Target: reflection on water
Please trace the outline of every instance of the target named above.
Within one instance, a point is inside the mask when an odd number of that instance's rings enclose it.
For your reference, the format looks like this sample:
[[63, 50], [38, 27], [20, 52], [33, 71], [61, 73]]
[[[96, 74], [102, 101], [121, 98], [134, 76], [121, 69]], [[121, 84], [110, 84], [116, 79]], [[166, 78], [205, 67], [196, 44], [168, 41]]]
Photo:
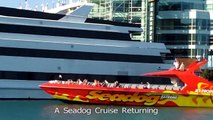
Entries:
[[91, 120], [98, 119], [107, 120], [111, 119], [122, 120], [130, 120], [128, 119], [135, 120], [141, 119], [152, 120], [160, 120], [158, 119], [167, 120], [173, 119], [182, 120], [211, 120], [213, 117], [212, 108], [200, 108], [178, 107], [158, 107], [124, 106], [95, 105], [81, 104], [66, 104], [62, 102], [55, 100], [18, 100], [20, 101], [12, 100], [2, 100], [0, 103], [1, 108], [0, 111], [0, 119], [10, 120], [14, 119], [27, 120], [27, 119], [32, 120], [66, 120], [77, 119], [81, 120], [84, 119]]

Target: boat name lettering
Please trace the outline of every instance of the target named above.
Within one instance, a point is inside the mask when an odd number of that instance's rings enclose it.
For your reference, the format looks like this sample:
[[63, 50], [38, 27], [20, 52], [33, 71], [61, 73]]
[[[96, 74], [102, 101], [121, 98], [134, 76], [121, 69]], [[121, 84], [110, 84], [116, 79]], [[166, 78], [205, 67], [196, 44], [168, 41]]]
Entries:
[[166, 99], [164, 98], [169, 99], [177, 99], [178, 96], [176, 95], [161, 95], [161, 99]]
[[154, 105], [160, 98], [160, 96], [158, 95], [141, 95], [137, 92], [133, 93], [132, 95], [128, 94], [115, 94], [105, 93], [102, 91], [90, 91], [88, 95], [86, 97], [89, 99], [98, 99], [104, 101], [104, 100], [115, 101], [130, 102], [140, 102], [145, 104], [143, 105]]
[[198, 92], [207, 93], [213, 93], [213, 90], [203, 89], [196, 89], [195, 92], [200, 93]]

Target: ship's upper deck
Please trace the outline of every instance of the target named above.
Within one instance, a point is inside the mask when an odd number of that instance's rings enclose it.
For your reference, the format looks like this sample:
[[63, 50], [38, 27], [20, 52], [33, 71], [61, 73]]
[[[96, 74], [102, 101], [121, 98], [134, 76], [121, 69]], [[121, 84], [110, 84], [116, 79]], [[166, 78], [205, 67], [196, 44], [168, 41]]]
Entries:
[[[0, 16], [1, 14], [0, 20], [1, 18], [0, 23], [3, 22], [8, 24], [12, 24], [16, 23], [18, 25], [19, 23], [23, 25], [25, 23], [27, 23], [27, 25], [38, 26], [47, 27], [67, 29], [82, 30], [82, 29], [89, 34], [93, 34], [89, 31], [94, 31], [101, 32], [99, 37], [105, 38], [107, 39], [124, 40], [126, 41], [131, 40], [130, 35], [130, 33], [133, 33], [142, 32], [142, 28], [140, 28], [140, 25], [125, 23], [110, 21], [102, 20], [98, 20], [89, 18], [85, 18], [85, 16], [84, 16], [73, 14], [66, 15], [62, 14], [55, 13], [51, 13], [36, 11], [27, 10], [11, 8], [4, 7], [0, 7]], [[64, 35], [67, 32], [72, 32], [70, 31], [59, 30], [55, 33], [58, 33], [63, 32]], [[24, 29], [23, 26], [18, 28], [20, 29]], [[36, 29], [35, 31], [41, 31], [40, 29]], [[9, 28], [9, 25], [4, 27]], [[49, 28], [47, 31], [51, 31]], [[55, 29], [52, 31], [56, 31]], [[77, 34], [81, 34], [83, 33], [79, 33]], [[99, 35], [98, 33], [95, 34]]]

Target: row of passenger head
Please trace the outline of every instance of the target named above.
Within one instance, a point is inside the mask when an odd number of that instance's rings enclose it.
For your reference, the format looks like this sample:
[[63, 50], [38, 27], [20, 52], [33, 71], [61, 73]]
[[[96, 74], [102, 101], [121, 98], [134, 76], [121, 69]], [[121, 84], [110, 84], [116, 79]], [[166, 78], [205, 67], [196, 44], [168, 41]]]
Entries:
[[[105, 80], [102, 82], [101, 82], [98, 80], [94, 79], [94, 82], [88, 82], [88, 80], [86, 79], [81, 80], [81, 79], [74, 80], [70, 79], [66, 80], [68, 81], [58, 80], [53, 80], [49, 81], [49, 83], [56, 84], [73, 84], [84, 85], [99, 86], [105, 87], [109, 87], [109, 83], [107, 80]], [[120, 83], [117, 81], [116, 80], [113, 84], [113, 86], [110, 84], [111, 86], [110, 87], [121, 87]]]
[[106, 80], [105, 80], [101, 82], [99, 80], [95, 79], [94, 78], [94, 82], [88, 82], [88, 80], [86, 79], [81, 80], [81, 79], [74, 80], [70, 79], [66, 80], [68, 81], [56, 80], [49, 81], [49, 83], [58, 84], [69, 84], [74, 85], [72, 84], [85, 85], [96, 86], [107, 87], [122, 88], [137, 88], [148, 89], [152, 88], [150, 87], [150, 83], [148, 82], [145, 84], [144, 85], [141, 81], [141, 84], [137, 84], [137, 86], [133, 87], [135, 85], [131, 84], [126, 84], [128, 83], [124, 84], [126, 83], [121, 84], [117, 81], [113, 82], [115, 83], [110, 83]]

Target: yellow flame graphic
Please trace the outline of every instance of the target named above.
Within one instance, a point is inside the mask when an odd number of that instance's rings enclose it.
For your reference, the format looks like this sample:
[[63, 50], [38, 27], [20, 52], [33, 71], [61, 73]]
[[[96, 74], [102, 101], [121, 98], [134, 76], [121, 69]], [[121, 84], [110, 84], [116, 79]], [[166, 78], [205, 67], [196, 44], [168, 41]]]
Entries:
[[59, 99], [73, 101], [85, 102], [89, 102], [89, 100], [82, 100], [80, 95], [74, 96], [74, 98], [72, 99], [70, 98], [72, 97], [67, 94], [61, 94], [61, 95], [56, 92], [53, 96], [54, 98]]
[[65, 100], [72, 100], [70, 99], [68, 94], [63, 94], [59, 95], [57, 92], [53, 95], [53, 99], [54, 98]]
[[78, 96], [74, 96], [76, 97], [72, 100], [74, 101], [85, 102], [89, 102], [89, 100], [82, 100], [80, 97], [80, 95], [76, 95]]

